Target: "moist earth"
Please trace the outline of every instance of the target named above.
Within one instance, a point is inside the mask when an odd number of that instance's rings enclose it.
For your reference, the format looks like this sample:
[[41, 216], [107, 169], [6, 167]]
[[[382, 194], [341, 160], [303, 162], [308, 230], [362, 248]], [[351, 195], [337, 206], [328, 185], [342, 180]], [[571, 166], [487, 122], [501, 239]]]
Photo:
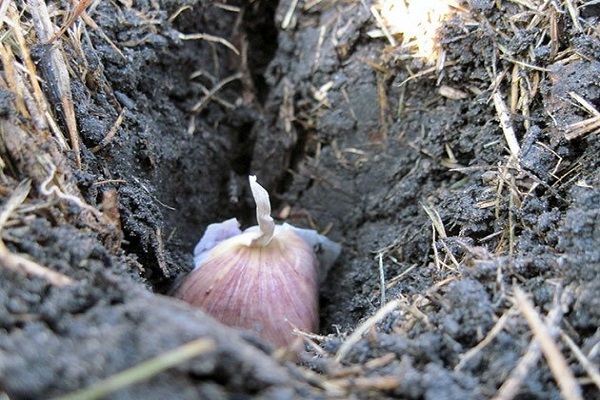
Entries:
[[[95, 2], [51, 47], [42, 41], [32, 8], [37, 2], [10, 1], [2, 15], [3, 79], [0, 91], [2, 142], [1, 207], [0, 330], [0, 389], [11, 399], [53, 398], [84, 388], [199, 337], [210, 338], [210, 351], [113, 393], [108, 398], [357, 398], [468, 399], [493, 398], [531, 351], [534, 360], [508, 398], [561, 398], [561, 386], [539, 348], [514, 292], [522, 289], [540, 314], [586, 399], [600, 398], [599, 391], [565, 338], [569, 338], [593, 365], [600, 363], [600, 180], [599, 157], [600, 59], [599, 6], [592, 3], [462, 2], [449, 8], [437, 30], [435, 52], [425, 56], [408, 32], [383, 32], [373, 10], [385, 17], [385, 2], [279, 1], [226, 2], [180, 1]], [[235, 331], [167, 295], [173, 286], [192, 266], [192, 249], [208, 224], [237, 216], [245, 226], [253, 224], [253, 204], [246, 181], [254, 173], [271, 194], [275, 217], [297, 226], [317, 229], [343, 245], [342, 255], [321, 287], [321, 332], [307, 339], [306, 351], [294, 363], [249, 333]], [[31, 99], [10, 82], [27, 60], [15, 30], [21, 29], [50, 106], [57, 128], [36, 122]], [[80, 150], [78, 155], [69, 132], [69, 114], [57, 93], [51, 52], [64, 54]], [[64, 2], [48, 2], [49, 15], [58, 28], [69, 22]], [[70, 280], [25, 272], [19, 255]], [[369, 327], [358, 341], [350, 335], [363, 325]], [[56, 130], [66, 132], [63, 146]]]

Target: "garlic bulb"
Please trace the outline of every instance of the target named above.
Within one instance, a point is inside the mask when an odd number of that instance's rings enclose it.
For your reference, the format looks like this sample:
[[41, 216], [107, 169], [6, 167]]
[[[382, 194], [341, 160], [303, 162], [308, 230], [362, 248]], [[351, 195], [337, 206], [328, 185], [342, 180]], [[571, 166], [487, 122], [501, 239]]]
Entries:
[[198, 307], [227, 325], [252, 331], [279, 347], [290, 346], [296, 337], [291, 331], [295, 328], [314, 332], [318, 330], [318, 291], [320, 282], [341, 251], [340, 246], [313, 230], [295, 228], [289, 224], [276, 225], [270, 215], [271, 207], [267, 191], [257, 183], [255, 176], [249, 176], [250, 185], [256, 204], [257, 225], [242, 232], [236, 219], [232, 219], [216, 224], [210, 224], [194, 251], [195, 268], [176, 289], [175, 296]]

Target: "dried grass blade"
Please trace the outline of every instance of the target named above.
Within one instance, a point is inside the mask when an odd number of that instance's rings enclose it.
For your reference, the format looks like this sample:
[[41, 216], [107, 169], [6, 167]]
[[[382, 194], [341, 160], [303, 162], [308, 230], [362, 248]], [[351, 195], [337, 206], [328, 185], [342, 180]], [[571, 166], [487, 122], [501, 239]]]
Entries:
[[574, 99], [587, 111], [591, 114], [595, 116], [600, 116], [600, 112], [589, 102], [577, 93], [571, 91], [567, 93]]
[[18, 271], [23, 272], [28, 275], [33, 275], [48, 280], [52, 285], [60, 287], [75, 283], [72, 279], [64, 275], [39, 264], [20, 255], [12, 253], [7, 248], [2, 240], [0, 240], [0, 264], [7, 268]]
[[17, 72], [15, 66], [16, 61], [14, 55], [11, 50], [11, 48], [0, 43], [0, 57], [1, 58], [5, 81], [8, 89], [14, 93], [15, 97], [15, 108], [19, 114], [26, 118], [31, 118], [25, 104], [23, 92], [23, 89], [17, 76]]
[[[67, 66], [59, 42], [49, 47], [43, 53], [39, 64], [47, 83], [51, 100], [61, 104], [64, 122], [68, 130], [72, 148], [75, 153], [77, 167], [81, 168], [81, 158], [78, 132], [74, 108], [70, 86], [70, 78]], [[40, 42], [47, 43], [52, 37], [54, 33], [54, 26], [51, 22], [47, 7], [44, 1], [40, 0], [28, 0], [29, 7], [37, 36]]]
[[514, 286], [514, 301], [517, 307], [526, 320], [535, 337], [540, 343], [541, 349], [554, 376], [557, 382], [562, 395], [567, 400], [583, 400], [581, 389], [579, 385], [560, 350], [543, 322], [541, 317], [527, 297], [524, 291], [520, 287]]
[[581, 350], [577, 345], [562, 329], [560, 333], [563, 340], [569, 347], [581, 365], [585, 370], [598, 389], [600, 394], [600, 372], [598, 368]]
[[567, 140], [573, 140], [588, 134], [596, 132], [600, 127], [600, 116], [595, 116], [585, 120], [572, 124], [568, 126], [564, 135]]
[[[29, 111], [32, 115], [41, 114], [46, 111], [47, 107], [41, 86], [37, 74], [35, 65], [31, 57], [23, 32], [25, 29], [21, 24], [19, 15], [16, 8], [12, 8], [7, 11], [9, 13], [11, 29], [19, 45], [20, 57], [25, 63], [29, 77], [29, 81], [33, 90], [33, 96], [34, 100], [29, 107]], [[34, 120], [38, 129], [45, 129], [45, 124], [42, 118], [34, 118]], [[25, 95], [24, 90], [20, 89], [24, 97]], [[19, 82], [19, 86], [23, 86], [23, 82]]]
[[[532, 338], [526, 351], [513, 369], [508, 377], [501, 386], [495, 395], [491, 400], [511, 400], [515, 398], [523, 384], [529, 375], [531, 370], [536, 367], [541, 356], [541, 352], [539, 343], [536, 338]], [[563, 316], [561, 304], [557, 304], [550, 310], [545, 319], [546, 325], [551, 326], [558, 324]], [[554, 332], [552, 334], [554, 338]]]
[[510, 152], [514, 159], [518, 159], [520, 151], [520, 146], [516, 138], [516, 135], [513, 127], [508, 108], [502, 97], [501, 93], [499, 91], [495, 91], [493, 95], [493, 99], [496, 110], [504, 136], [509, 148]]
[[58, 31], [49, 39], [47, 45], [52, 43], [66, 32], [85, 11], [90, 4], [91, 4], [93, 0], [80, 0], [74, 9], [69, 17], [65, 22], [59, 31]]
[[25, 179], [16, 187], [11, 196], [6, 202], [0, 210], [0, 231], [1, 231], [13, 212], [21, 205], [28, 195], [31, 188], [31, 179]]
[[400, 306], [400, 300], [392, 300], [384, 306], [379, 309], [376, 313], [355, 329], [355, 330], [340, 347], [334, 359], [336, 362], [340, 362], [344, 358], [345, 358], [355, 344], [359, 342], [364, 334], [372, 327], [380, 322], [392, 312]]
[[447, 236], [443, 222], [438, 212], [434, 207], [430, 207], [422, 203], [422, 207], [430, 219], [433, 226], [441, 238], [447, 238]]
[[150, 378], [189, 359], [205, 354], [215, 349], [216, 345], [213, 339], [200, 338], [172, 350], [164, 353], [105, 379], [93, 386], [55, 399], [56, 400], [90, 400], [103, 398], [108, 395], [122, 389]]
[[240, 55], [240, 51], [231, 43], [225, 39], [221, 37], [216, 36], [204, 33], [194, 33], [192, 34], [179, 34], [179, 38], [182, 40], [203, 40], [211, 42], [218, 43], [226, 47], [232, 51], [235, 55]]

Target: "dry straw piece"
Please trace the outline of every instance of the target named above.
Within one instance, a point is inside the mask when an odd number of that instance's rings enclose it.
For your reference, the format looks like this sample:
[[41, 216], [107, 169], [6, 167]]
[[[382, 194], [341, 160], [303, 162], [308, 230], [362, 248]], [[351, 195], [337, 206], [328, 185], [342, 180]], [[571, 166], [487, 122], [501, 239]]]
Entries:
[[581, 389], [566, 361], [544, 323], [523, 290], [516, 285], [514, 288], [514, 300], [517, 307], [528, 323], [535, 337], [539, 343], [542, 351], [557, 382], [563, 397], [568, 400], [583, 400]]

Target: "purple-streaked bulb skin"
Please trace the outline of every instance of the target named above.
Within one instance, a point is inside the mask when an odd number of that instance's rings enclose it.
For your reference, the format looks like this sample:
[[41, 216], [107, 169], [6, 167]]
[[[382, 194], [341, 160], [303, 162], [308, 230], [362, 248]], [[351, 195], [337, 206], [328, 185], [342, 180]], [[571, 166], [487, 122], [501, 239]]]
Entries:
[[[317, 258], [318, 266], [318, 273], [321, 283], [325, 279], [329, 270], [341, 253], [341, 246], [337, 243], [320, 234], [316, 230], [308, 229], [298, 228], [286, 223], [280, 226], [291, 230], [303, 239], [313, 250]], [[205, 233], [195, 247], [194, 252], [194, 264], [195, 268], [199, 267], [210, 252], [214, 246], [225, 240], [243, 233], [239, 228], [240, 224], [235, 217], [223, 222], [210, 224], [206, 229]], [[246, 230], [249, 231], [256, 230], [257, 227], [251, 227]]]
[[200, 308], [226, 325], [253, 331], [277, 347], [292, 346], [298, 337], [292, 333], [293, 328], [314, 332], [318, 331], [318, 295], [320, 282], [341, 251], [341, 246], [312, 230], [296, 228], [288, 224], [275, 225], [270, 217], [270, 206], [267, 192], [256, 183], [256, 179], [251, 177], [250, 182], [257, 205], [257, 218], [260, 224], [240, 232], [238, 220], [234, 219], [210, 225], [194, 250], [195, 268], [176, 289], [174, 296]]
[[314, 332], [318, 330], [318, 294], [319, 278], [317, 260], [312, 248], [292, 230], [278, 226], [272, 240], [267, 246], [250, 247], [239, 240], [247, 232], [222, 241], [201, 257], [201, 261], [182, 283], [175, 296], [200, 308], [226, 325], [253, 331], [276, 346], [281, 347], [290, 345], [296, 337], [290, 332], [296, 327], [300, 329]]
[[313, 250], [317, 258], [319, 279], [321, 284], [325, 279], [328, 272], [339, 256], [341, 252], [341, 246], [337, 243], [318, 233], [317, 231], [310, 229], [297, 228], [284, 222], [282, 226], [291, 229], [307, 243]]

